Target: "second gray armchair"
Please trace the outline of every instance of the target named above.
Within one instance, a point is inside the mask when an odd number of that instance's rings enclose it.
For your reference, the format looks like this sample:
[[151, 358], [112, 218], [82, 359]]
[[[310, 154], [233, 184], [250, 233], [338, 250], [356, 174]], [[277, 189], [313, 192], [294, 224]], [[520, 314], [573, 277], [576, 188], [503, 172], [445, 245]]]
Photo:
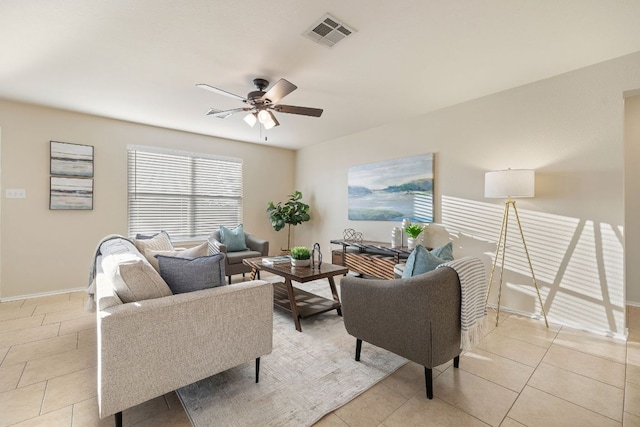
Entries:
[[[247, 250], [229, 252], [227, 246], [221, 242], [220, 231], [215, 231], [208, 237], [210, 253], [224, 253], [226, 258], [225, 263], [225, 273], [228, 278], [229, 285], [231, 282], [231, 275], [243, 274], [251, 272], [251, 268], [243, 264], [243, 259], [257, 257], [268, 256], [269, 252], [269, 241], [261, 239], [249, 233], [244, 232], [245, 242]], [[259, 279], [259, 271], [258, 276]]]

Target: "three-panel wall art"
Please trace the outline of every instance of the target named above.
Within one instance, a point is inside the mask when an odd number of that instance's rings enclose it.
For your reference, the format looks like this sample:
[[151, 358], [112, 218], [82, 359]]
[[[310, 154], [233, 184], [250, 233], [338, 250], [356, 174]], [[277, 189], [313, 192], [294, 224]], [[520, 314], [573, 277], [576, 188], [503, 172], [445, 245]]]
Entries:
[[50, 141], [50, 210], [93, 210], [93, 205], [94, 147], [89, 145]]

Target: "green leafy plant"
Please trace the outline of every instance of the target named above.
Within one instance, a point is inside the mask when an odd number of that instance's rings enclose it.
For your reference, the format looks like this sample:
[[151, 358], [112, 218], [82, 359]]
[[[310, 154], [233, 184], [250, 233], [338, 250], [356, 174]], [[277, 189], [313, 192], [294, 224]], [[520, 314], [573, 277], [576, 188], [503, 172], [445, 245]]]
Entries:
[[404, 229], [408, 236], [415, 239], [424, 229], [424, 226], [416, 224], [411, 224], [407, 226]]
[[290, 246], [291, 226], [294, 226], [310, 220], [309, 211], [309, 206], [301, 201], [303, 196], [301, 192], [296, 190], [291, 194], [286, 202], [279, 202], [275, 205], [271, 200], [268, 204], [267, 212], [272, 226], [275, 231], [279, 231], [287, 225], [288, 227], [287, 250], [289, 250]]
[[299, 246], [291, 248], [290, 253], [291, 258], [298, 260], [303, 260], [310, 259], [311, 253], [309, 249], [306, 247]]

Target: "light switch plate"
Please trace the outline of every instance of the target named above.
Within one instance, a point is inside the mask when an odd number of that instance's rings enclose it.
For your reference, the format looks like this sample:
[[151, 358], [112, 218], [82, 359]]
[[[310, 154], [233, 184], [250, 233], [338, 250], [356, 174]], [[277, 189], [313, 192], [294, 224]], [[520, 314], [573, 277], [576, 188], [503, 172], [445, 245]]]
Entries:
[[26, 198], [26, 190], [24, 189], [7, 189], [6, 192], [6, 197], [7, 199], [12, 198]]

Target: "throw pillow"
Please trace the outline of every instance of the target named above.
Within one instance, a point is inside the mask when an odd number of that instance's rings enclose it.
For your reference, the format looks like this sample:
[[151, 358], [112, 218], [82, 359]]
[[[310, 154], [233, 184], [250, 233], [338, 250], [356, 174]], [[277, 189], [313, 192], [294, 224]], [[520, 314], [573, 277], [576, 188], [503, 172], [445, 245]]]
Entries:
[[454, 260], [453, 253], [453, 247], [452, 242], [448, 242], [448, 243], [439, 247], [433, 249], [429, 252], [437, 257], [446, 261], [452, 261]]
[[119, 265], [119, 272], [125, 286], [121, 286], [121, 283], [115, 281], [116, 292], [123, 303], [132, 302], [162, 297], [172, 295], [170, 288], [156, 271], [144, 261], [139, 261], [124, 263]]
[[160, 268], [160, 274], [174, 294], [189, 292], [225, 285], [224, 253], [215, 255], [205, 256], [191, 259], [178, 257], [169, 257], [161, 255], [157, 256]]
[[402, 278], [408, 278], [434, 270], [437, 266], [446, 262], [446, 261], [434, 255], [423, 247], [422, 245], [417, 245], [416, 247], [409, 256], [402, 274]]
[[208, 255], [208, 249], [207, 242], [206, 242], [194, 247], [178, 251], [172, 251], [166, 250], [160, 251], [147, 249], [144, 254], [146, 258], [158, 273], [159, 271], [159, 264], [156, 255], [159, 255], [175, 257], [176, 256], [184, 258], [194, 258]]
[[245, 242], [245, 235], [243, 229], [243, 225], [241, 224], [234, 228], [235, 229], [230, 229], [224, 226], [220, 226], [221, 243], [227, 246], [227, 252], [234, 252], [246, 250], [248, 249]]
[[141, 254], [145, 254], [145, 250], [174, 250], [171, 240], [167, 232], [162, 231], [155, 236], [149, 239], [135, 239], [134, 244]]

